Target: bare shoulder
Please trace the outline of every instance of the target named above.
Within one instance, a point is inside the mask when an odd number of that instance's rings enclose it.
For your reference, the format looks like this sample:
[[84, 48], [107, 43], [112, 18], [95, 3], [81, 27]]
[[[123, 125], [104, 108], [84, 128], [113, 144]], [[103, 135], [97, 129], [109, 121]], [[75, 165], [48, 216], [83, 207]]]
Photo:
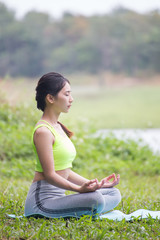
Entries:
[[43, 134], [46, 134], [51, 133], [49, 129], [47, 127], [43, 126], [39, 127], [38, 127], [35, 132], [37, 134], [41, 134], [39, 135]]
[[50, 130], [46, 127], [44, 126], [40, 126], [42, 127], [37, 128], [34, 134], [34, 140], [38, 139], [36, 138], [51, 139], [53, 142], [54, 138], [54, 137]]

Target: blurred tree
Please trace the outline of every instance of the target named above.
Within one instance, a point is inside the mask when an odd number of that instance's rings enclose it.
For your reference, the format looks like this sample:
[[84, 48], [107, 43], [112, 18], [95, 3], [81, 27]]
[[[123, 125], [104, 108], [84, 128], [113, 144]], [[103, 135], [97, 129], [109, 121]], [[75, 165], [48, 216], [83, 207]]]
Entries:
[[99, 73], [107, 70], [115, 72], [125, 72], [129, 74], [134, 74], [140, 71], [147, 72], [156, 73], [160, 72], [160, 11], [156, 10], [145, 14], [139, 14], [120, 6], [116, 8], [109, 14], [87, 17], [79, 15], [74, 15], [66, 11], [62, 18], [57, 20], [51, 18], [48, 14], [41, 12], [31, 11], [26, 14], [22, 20], [16, 20], [14, 12], [6, 7], [5, 4], [0, 3], [0, 76], [7, 74], [14, 76], [27, 76], [32, 77], [38, 76], [47, 71], [57, 71], [66, 73], [77, 72]]

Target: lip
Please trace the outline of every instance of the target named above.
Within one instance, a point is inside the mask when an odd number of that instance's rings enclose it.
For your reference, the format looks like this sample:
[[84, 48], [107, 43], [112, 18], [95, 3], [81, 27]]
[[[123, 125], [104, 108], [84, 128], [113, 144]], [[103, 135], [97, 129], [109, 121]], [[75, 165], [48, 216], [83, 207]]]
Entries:
[[68, 109], [69, 108], [73, 105], [68, 105]]

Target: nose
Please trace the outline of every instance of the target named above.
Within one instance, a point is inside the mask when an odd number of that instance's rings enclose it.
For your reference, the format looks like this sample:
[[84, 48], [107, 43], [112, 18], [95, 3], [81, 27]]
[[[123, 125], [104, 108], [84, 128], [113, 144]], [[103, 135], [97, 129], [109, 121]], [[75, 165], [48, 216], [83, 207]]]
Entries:
[[70, 96], [70, 100], [68, 100], [72, 103], [73, 102], [73, 98], [71, 94]]

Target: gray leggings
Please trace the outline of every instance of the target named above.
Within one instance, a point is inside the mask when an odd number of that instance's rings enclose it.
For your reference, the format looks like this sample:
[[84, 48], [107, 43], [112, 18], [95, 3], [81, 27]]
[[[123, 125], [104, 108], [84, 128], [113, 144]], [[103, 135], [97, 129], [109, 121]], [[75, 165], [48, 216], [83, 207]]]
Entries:
[[30, 188], [26, 199], [25, 206], [25, 216], [34, 216], [38, 215], [43, 216], [49, 218], [74, 217], [79, 217], [83, 215], [94, 215], [106, 212], [112, 209], [117, 206], [121, 199], [121, 196], [119, 190], [115, 188], [103, 188], [94, 192], [84, 193], [80, 193], [65, 195], [65, 190], [54, 186], [43, 180], [32, 183]]

